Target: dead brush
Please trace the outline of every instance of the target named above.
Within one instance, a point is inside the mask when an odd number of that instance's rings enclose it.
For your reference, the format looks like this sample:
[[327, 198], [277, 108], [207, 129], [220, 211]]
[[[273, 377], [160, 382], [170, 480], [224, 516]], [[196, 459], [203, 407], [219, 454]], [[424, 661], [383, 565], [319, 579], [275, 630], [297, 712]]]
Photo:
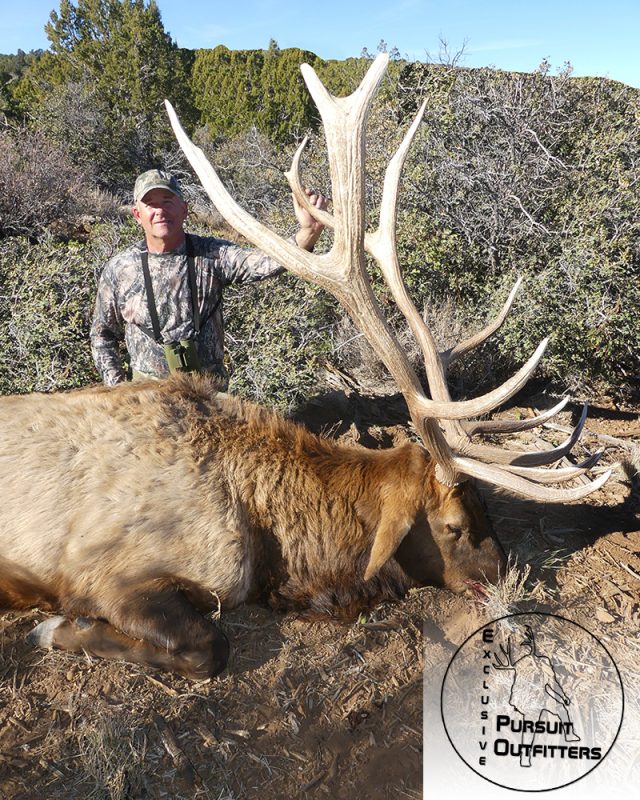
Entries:
[[[334, 343], [332, 355], [339, 358], [341, 367], [354, 377], [362, 387], [377, 391], [385, 385], [393, 386], [386, 369], [363, 334], [359, 330], [347, 314], [343, 314], [333, 331]], [[477, 326], [477, 322], [469, 319], [463, 308], [450, 297], [440, 298], [430, 296], [422, 300], [422, 317], [427, 323], [439, 348], [444, 351], [452, 347], [456, 342], [468, 337]], [[494, 348], [486, 346], [467, 354], [463, 363], [455, 362], [450, 371], [449, 380], [452, 391], [459, 396], [464, 396], [469, 387], [475, 388], [488, 385], [495, 380], [495, 366], [496, 354]], [[414, 370], [425, 380], [423, 356], [418, 343], [399, 314], [389, 313], [389, 321]]]

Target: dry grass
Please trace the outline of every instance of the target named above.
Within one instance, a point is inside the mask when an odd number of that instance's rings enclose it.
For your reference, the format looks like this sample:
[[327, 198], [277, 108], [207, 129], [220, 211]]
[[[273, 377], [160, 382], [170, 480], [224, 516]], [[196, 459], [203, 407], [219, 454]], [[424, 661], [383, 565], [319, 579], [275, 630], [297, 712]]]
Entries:
[[95, 784], [95, 788], [87, 795], [88, 800], [124, 800], [139, 793], [141, 785], [140, 775], [145, 756], [146, 737], [132, 725], [131, 721], [118, 715], [109, 715], [97, 721], [95, 725], [87, 724], [80, 729], [77, 736], [80, 761], [84, 772]]
[[486, 594], [482, 604], [489, 619], [496, 619], [518, 611], [523, 601], [532, 599], [534, 591], [531, 586], [531, 567], [528, 563], [520, 567], [510, 553], [506, 573], [497, 584], [488, 584], [484, 587]]

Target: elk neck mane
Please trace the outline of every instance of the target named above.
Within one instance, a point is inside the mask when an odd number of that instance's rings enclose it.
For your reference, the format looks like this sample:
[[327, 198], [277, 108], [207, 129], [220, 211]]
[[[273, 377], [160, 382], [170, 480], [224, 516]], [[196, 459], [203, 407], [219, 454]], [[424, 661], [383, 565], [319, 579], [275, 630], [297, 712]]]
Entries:
[[284, 418], [274, 411], [238, 397], [217, 391], [215, 379], [203, 374], [175, 375], [158, 386], [161, 413], [167, 416], [167, 425], [175, 425], [179, 430], [181, 439], [190, 445], [195, 460], [202, 464], [224, 456], [235, 457], [241, 452], [247, 455], [247, 468], [252, 471], [260, 469], [263, 460], [270, 470], [274, 469], [274, 454], [280, 454], [280, 460], [276, 462], [287, 482], [286, 491], [292, 493], [298, 481], [310, 473], [330, 492], [339, 491], [350, 503], [356, 503], [374, 484], [380, 486], [380, 499], [383, 503], [387, 495], [403, 486], [419, 485], [421, 498], [425, 495], [437, 506], [442, 490], [436, 490], [435, 465], [422, 445], [409, 442], [390, 448], [372, 450], [357, 444], [344, 444], [312, 433], [301, 424]]

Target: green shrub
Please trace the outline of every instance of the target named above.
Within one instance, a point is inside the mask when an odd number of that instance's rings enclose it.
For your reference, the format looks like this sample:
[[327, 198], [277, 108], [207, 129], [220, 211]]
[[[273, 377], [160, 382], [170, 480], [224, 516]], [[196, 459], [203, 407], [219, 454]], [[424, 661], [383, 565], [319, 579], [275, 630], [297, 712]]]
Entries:
[[76, 244], [62, 245], [49, 240], [37, 245], [16, 238], [3, 241], [0, 247], [1, 268], [0, 325], [0, 392], [6, 394], [69, 388], [97, 381], [90, 352], [88, 336], [94, 292], [93, 269], [86, 259], [85, 247]]
[[139, 237], [136, 226], [129, 222], [125, 225], [107, 224], [95, 227], [87, 243], [55, 241], [52, 237], [35, 244], [23, 237], [13, 237], [0, 241], [0, 394], [66, 389], [94, 383], [99, 379], [94, 367], [89, 345], [89, 332], [95, 297], [96, 278], [104, 262], [122, 247]]
[[23, 130], [14, 135], [8, 130], [0, 131], [0, 236], [15, 235], [40, 236], [50, 224], [64, 217], [69, 218], [78, 215], [82, 208], [82, 201], [88, 194], [85, 184], [86, 174], [72, 163], [61, 148], [47, 140], [41, 134]]
[[309, 395], [318, 384], [319, 372], [332, 350], [333, 329], [337, 318], [336, 303], [324, 292], [289, 275], [282, 275], [257, 284], [228, 288], [225, 293], [226, 349], [231, 375], [230, 391], [283, 410], [289, 410], [304, 397]]
[[601, 259], [599, 253], [579, 251], [565, 254], [559, 262], [528, 278], [520, 293], [513, 315], [506, 323], [499, 345], [500, 352], [510, 360], [524, 361], [544, 336], [550, 336], [550, 343], [538, 373], [558, 384], [563, 384], [576, 394], [584, 396], [597, 389], [621, 397], [631, 397], [637, 392], [640, 375], [640, 327], [637, 322], [640, 305], [640, 281], [630, 273], [625, 265]]

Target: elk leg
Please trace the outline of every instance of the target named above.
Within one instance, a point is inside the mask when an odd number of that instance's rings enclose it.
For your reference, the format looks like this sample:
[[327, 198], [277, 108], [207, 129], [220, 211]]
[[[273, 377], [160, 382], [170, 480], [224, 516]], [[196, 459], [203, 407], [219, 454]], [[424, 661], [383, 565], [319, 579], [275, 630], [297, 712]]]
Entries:
[[178, 586], [153, 581], [121, 597], [115, 605], [111, 604], [108, 615], [93, 610], [96, 617], [107, 617], [108, 621], [79, 615], [75, 620], [67, 617], [50, 618], [36, 627], [28, 636], [30, 643], [38, 646], [88, 653], [99, 657], [140, 663], [176, 672], [190, 679], [204, 679], [218, 674], [226, 665], [229, 653], [228, 640], [219, 628], [204, 618], [191, 604]]

